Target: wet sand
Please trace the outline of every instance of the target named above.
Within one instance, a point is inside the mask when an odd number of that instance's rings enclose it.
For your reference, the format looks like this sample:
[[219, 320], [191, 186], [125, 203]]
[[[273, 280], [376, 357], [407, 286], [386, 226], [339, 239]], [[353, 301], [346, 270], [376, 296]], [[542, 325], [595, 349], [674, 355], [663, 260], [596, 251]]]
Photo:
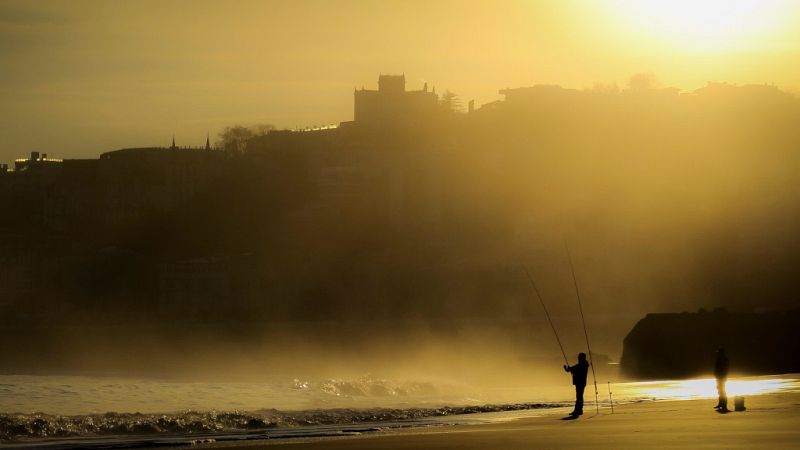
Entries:
[[237, 444], [223, 443], [207, 446], [216, 450], [225, 448], [315, 450], [360, 449], [593, 449], [718, 449], [795, 449], [800, 441], [800, 394], [787, 393], [752, 396], [746, 398], [747, 411], [719, 414], [713, 410], [714, 400], [669, 401], [637, 403], [616, 407], [613, 416], [609, 409], [601, 409], [598, 416], [593, 410], [576, 420], [563, 420], [559, 414], [553, 414], [496, 424], [462, 425], [380, 432], [350, 437], [294, 440], [246, 442]]

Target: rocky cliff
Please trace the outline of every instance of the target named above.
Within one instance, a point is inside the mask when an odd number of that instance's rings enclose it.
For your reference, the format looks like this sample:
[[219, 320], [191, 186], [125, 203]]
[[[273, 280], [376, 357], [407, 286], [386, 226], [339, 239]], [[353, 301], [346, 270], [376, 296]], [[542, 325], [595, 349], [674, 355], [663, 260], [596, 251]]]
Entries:
[[715, 350], [724, 346], [731, 361], [731, 373], [752, 375], [800, 372], [800, 310], [785, 312], [755, 313], [730, 313], [720, 309], [710, 312], [667, 314], [649, 314], [637, 323], [625, 338], [621, 363], [622, 374], [632, 377], [654, 379], [691, 377], [712, 374]]

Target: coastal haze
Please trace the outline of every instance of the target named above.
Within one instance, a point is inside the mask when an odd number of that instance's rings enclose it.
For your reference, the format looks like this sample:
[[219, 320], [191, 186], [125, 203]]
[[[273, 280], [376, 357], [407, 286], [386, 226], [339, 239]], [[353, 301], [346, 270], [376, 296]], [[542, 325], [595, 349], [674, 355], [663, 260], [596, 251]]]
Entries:
[[352, 118], [352, 103], [346, 92], [374, 85], [377, 72], [408, 74], [409, 88], [416, 88], [426, 82], [482, 104], [498, 100], [497, 89], [543, 83], [581, 89], [615, 82], [621, 89], [633, 73], [654, 73], [662, 84], [692, 91], [712, 81], [777, 85], [793, 93], [799, 90], [797, 6], [790, 0], [675, 2], [620, 0], [596, 1], [401, 2], [325, 1], [293, 2], [236, 2], [235, 7], [210, 1], [138, 2], [123, 5], [89, 1], [36, 3], [4, 0], [0, 5], [0, 77], [4, 106], [0, 112], [0, 159], [6, 161], [23, 156], [30, 149], [58, 149], [60, 156], [90, 158], [116, 148], [163, 145], [175, 134], [180, 145], [203, 145], [207, 132], [216, 135], [227, 125], [269, 123], [281, 128], [328, 125]]
[[[0, 2], [0, 203], [0, 339], [0, 413], [23, 413], [0, 423], [0, 438], [196, 432], [368, 421], [347, 408], [397, 408], [380, 420], [559, 407], [573, 395], [562, 365], [591, 348], [593, 377], [628, 402], [649, 398], [706, 398], [714, 395], [711, 384], [636, 384], [641, 380], [711, 376], [716, 347], [727, 346], [741, 395], [797, 390], [797, 379], [762, 377], [800, 371], [797, 267], [800, 263], [800, 7], [791, 2], [626, 2], [279, 2], [185, 2]], [[148, 428], [136, 430], [134, 412], [148, 413]], [[38, 411], [53, 428], [35, 428]]]

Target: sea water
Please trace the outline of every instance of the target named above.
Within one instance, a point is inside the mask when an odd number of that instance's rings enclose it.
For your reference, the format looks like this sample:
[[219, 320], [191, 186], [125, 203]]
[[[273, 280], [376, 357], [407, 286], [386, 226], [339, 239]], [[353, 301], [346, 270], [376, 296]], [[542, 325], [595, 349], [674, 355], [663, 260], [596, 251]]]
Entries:
[[[125, 447], [182, 444], [198, 441], [281, 438], [297, 436], [322, 436], [358, 433], [401, 427], [496, 421], [541, 414], [554, 408], [568, 408], [575, 395], [568, 383], [555, 386], [505, 387], [501, 386], [477, 388], [435, 380], [391, 380], [367, 375], [356, 379], [276, 379], [257, 382], [194, 382], [116, 377], [0, 375], [0, 442], [4, 447], [33, 445], [63, 448], [115, 445]], [[594, 408], [595, 394], [602, 407], [607, 408], [611, 399], [616, 403], [642, 401], [715, 397], [714, 379], [598, 384], [597, 393], [591, 383], [586, 390], [587, 408]], [[729, 380], [729, 396], [791, 391], [800, 392], [800, 382], [796, 376], [780, 377], [754, 377]]]

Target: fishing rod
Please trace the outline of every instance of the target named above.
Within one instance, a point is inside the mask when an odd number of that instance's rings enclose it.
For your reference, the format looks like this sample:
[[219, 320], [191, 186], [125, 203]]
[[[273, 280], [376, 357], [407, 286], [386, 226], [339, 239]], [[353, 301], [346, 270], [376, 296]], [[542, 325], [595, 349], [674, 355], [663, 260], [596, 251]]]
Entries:
[[537, 286], [529, 272], [526, 266], [523, 265], [523, 268], [528, 279], [532, 287], [538, 298], [548, 320], [550, 324], [555, 337], [565, 361], [566, 365], [570, 365], [569, 364], [567, 357], [562, 344], [560, 340], [553, 322], [546, 307], [542, 297], [539, 291]]
[[571, 253], [565, 239], [565, 245], [572, 276], [579, 308], [581, 318], [589, 356], [589, 361], [592, 372], [595, 391], [596, 411], [599, 415], [598, 389], [592, 355], [585, 318], [583, 312], [581, 299], [579, 289], [571, 256]]

